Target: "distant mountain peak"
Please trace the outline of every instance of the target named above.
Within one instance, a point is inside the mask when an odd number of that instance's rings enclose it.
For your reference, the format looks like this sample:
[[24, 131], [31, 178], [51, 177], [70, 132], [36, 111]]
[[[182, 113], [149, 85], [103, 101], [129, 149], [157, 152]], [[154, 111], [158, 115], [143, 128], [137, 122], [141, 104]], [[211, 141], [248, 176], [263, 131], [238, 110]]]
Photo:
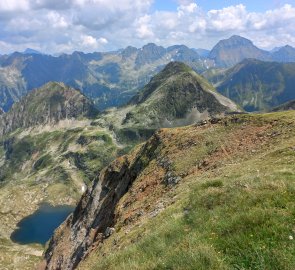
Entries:
[[137, 123], [147, 126], [159, 127], [191, 124], [204, 118], [212, 117], [239, 110], [235, 104], [223, 96], [217, 93], [212, 85], [207, 80], [196, 73], [190, 67], [183, 63], [179, 62], [170, 62], [162, 71], [152, 78], [150, 82], [131, 100], [130, 105], [135, 105], [135, 108], [131, 110], [124, 120], [124, 123]]
[[166, 49], [165, 48], [161, 46], [157, 46], [157, 45], [153, 43], [149, 43], [145, 45], [138, 51], [138, 53], [135, 62], [136, 67], [138, 68], [144, 65], [155, 61], [161, 58], [165, 55], [166, 51]]
[[159, 46], [154, 43], [149, 43], [145, 45], [141, 48], [143, 49], [147, 49], [159, 47], [163, 47], [161, 46]]
[[276, 51], [272, 53], [272, 57], [274, 61], [283, 62], [295, 62], [295, 48], [294, 48], [289, 45], [287, 45], [282, 47]]
[[22, 98], [19, 102], [15, 103], [8, 112], [0, 117], [0, 135], [10, 132], [19, 128], [30, 128], [38, 125], [55, 124], [64, 119], [73, 119], [83, 117], [91, 117], [97, 114], [97, 111], [91, 101], [86, 98], [81, 92], [65, 85], [64, 83], [58, 82], [49, 82], [39, 89], [35, 89], [26, 96]]
[[132, 46], [129, 46], [127, 47], [121, 51], [121, 56], [122, 54], [123, 59], [127, 59], [137, 52], [138, 50], [137, 48]]
[[36, 50], [29, 48], [28, 48], [22, 53], [25, 54], [42, 54], [42, 53]]
[[268, 60], [271, 58], [270, 53], [260, 49], [255, 46], [253, 42], [243, 37], [236, 35], [232, 35], [230, 38], [219, 41], [214, 47], [209, 54], [209, 58], [214, 59], [216, 64], [219, 66], [226, 67], [233, 66], [241, 61], [246, 58], [254, 58], [264, 60]]
[[234, 41], [247, 42], [252, 44], [254, 43], [250, 40], [244, 37], [237, 35], [232, 35], [231, 37], [226, 40], [228, 40], [232, 41], [233, 39]]

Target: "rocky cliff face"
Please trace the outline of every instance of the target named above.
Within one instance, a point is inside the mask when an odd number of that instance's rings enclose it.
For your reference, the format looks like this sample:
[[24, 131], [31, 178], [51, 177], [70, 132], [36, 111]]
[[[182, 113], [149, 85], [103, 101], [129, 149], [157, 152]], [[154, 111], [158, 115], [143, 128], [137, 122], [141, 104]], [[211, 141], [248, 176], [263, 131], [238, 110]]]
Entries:
[[117, 204], [135, 180], [149, 163], [155, 158], [157, 149], [160, 144], [160, 137], [156, 134], [133, 155], [124, 156], [116, 160], [103, 170], [100, 175], [94, 182], [91, 188], [84, 194], [75, 210], [55, 233], [50, 242], [47, 250], [45, 254], [46, 266], [44, 269], [74, 269], [93, 247], [100, 243], [112, 233], [112, 228], [116, 222], [116, 208]]
[[47, 84], [39, 89], [33, 91], [22, 99], [21, 101], [14, 104], [10, 111], [4, 114], [0, 118], [0, 135], [6, 134], [18, 128], [26, 128], [40, 125], [55, 124], [61, 120], [66, 119], [89, 117], [94, 116], [97, 112], [92, 103], [83, 95], [78, 91], [66, 86], [61, 83], [56, 83], [52, 82]]

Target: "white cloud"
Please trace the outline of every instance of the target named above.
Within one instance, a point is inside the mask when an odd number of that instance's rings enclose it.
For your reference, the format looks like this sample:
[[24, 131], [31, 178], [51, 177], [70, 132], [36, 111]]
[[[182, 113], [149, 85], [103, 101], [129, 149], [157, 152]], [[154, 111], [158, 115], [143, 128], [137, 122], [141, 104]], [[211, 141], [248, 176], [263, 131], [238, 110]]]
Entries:
[[22, 10], [28, 10], [29, 8], [29, 1], [27, 0], [1, 0], [0, 3], [0, 11], [3, 12], [10, 12]]
[[153, 0], [28, 0], [0, 0], [0, 53], [7, 52], [16, 49], [24, 49], [29, 46], [40, 49], [47, 53], [62, 52], [70, 52], [76, 50], [92, 51], [97, 50], [111, 50], [133, 45], [139, 47], [148, 42], [155, 42], [164, 46], [176, 44], [183, 44], [193, 47], [212, 47], [220, 38], [226, 38], [233, 34], [239, 34], [253, 40], [255, 44], [264, 47], [280, 46], [288, 43], [295, 46], [295, 6], [287, 4], [278, 8], [264, 12], [249, 12], [244, 4], [230, 6], [206, 12], [193, 0], [178, 0], [178, 8], [174, 11], [153, 11], [152, 7]]
[[244, 5], [240, 4], [241, 5], [227, 7], [220, 10], [212, 10], [208, 12], [208, 22], [210, 22], [210, 28], [215, 31], [241, 30], [244, 29], [245, 23], [245, 18], [247, 17], [247, 13], [246, 8]]
[[187, 14], [194, 13], [197, 9], [198, 7], [196, 3], [190, 3], [186, 5], [180, 5], [177, 10], [178, 10], [178, 17], [180, 17]]
[[54, 28], [67, 28], [69, 25], [66, 18], [62, 16], [62, 15], [55, 11], [50, 11], [47, 15], [48, 23]]
[[151, 28], [151, 16], [147, 15], [144, 15], [137, 20], [136, 25], [136, 31], [139, 38], [144, 39], [152, 38], [154, 35], [154, 34]]
[[99, 43], [104, 45], [107, 44], [108, 44], [108, 40], [105, 38], [102, 37], [98, 39], [98, 41]]

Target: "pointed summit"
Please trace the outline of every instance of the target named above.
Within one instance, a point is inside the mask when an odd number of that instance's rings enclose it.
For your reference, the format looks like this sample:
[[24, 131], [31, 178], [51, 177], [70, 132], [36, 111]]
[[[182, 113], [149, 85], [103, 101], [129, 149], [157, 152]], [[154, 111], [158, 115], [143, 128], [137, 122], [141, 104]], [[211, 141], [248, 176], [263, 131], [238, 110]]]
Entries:
[[40, 88], [32, 91], [18, 102], [13, 105], [9, 112], [0, 116], [0, 135], [10, 132], [19, 128], [27, 128], [39, 125], [51, 124], [55, 124], [64, 119], [70, 119], [84, 117], [90, 117], [96, 114], [97, 112], [90, 100], [89, 100], [79, 91], [69, 87], [62, 83], [50, 82]]
[[196, 73], [188, 66], [180, 62], [171, 62], [157, 75], [153, 77], [149, 83], [130, 101], [130, 105], [136, 106], [126, 115], [124, 123], [137, 123], [148, 126], [160, 127], [165, 126], [184, 125], [193, 123], [202, 119], [223, 114], [229, 112], [238, 111], [237, 106], [232, 102], [223, 96], [217, 93], [212, 85], [205, 79]]

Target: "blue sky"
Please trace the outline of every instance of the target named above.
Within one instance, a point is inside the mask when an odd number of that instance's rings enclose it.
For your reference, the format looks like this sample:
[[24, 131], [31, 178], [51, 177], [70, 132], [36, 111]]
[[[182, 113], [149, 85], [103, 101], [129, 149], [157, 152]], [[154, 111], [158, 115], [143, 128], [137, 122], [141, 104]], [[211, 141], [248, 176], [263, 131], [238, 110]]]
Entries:
[[150, 42], [166, 47], [177, 44], [183, 44], [189, 47], [211, 49], [220, 39], [224, 39], [234, 35], [240, 35], [252, 40], [258, 47], [267, 49], [288, 44], [295, 47], [295, 0], [165, 0], [45, 0], [0, 0], [0, 54], [32, 48], [47, 53], [70, 53], [76, 50], [87, 52], [115, 50], [129, 45], [140, 47]]
[[[248, 0], [244, 1], [238, 0], [199, 0], [195, 2], [206, 11], [213, 9], [220, 9], [228, 6], [241, 4], [241, 3], [245, 5], [249, 11], [254, 11], [261, 12], [283, 6], [285, 4], [294, 4], [295, 0], [289, 0], [291, 1], [285, 0]], [[159, 10], [169, 10], [171, 11], [176, 10], [178, 5], [179, 1], [173, 0], [155, 0], [153, 8]]]

